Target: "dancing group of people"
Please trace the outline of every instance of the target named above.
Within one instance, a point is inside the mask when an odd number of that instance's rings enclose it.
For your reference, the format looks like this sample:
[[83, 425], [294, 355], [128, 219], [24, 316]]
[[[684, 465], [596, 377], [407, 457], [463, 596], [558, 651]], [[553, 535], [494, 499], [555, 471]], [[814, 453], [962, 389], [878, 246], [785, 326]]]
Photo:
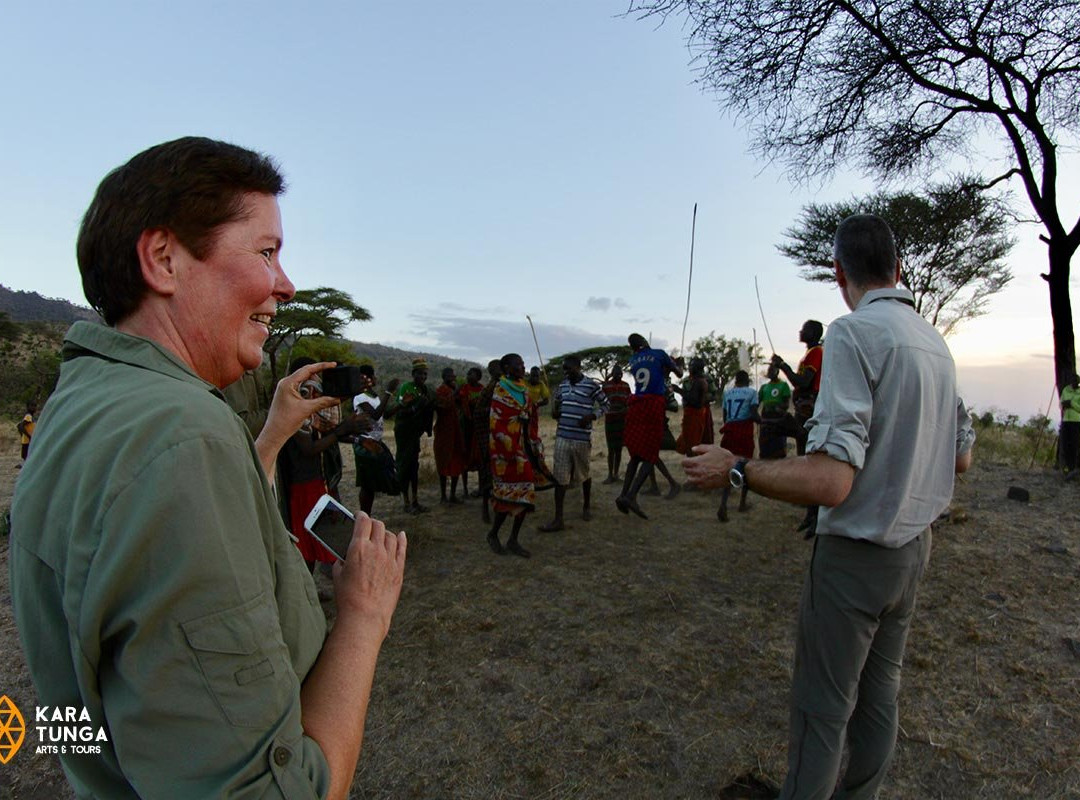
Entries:
[[[489, 545], [496, 554], [531, 555], [519, 541], [526, 514], [536, 510], [536, 492], [554, 489], [554, 517], [538, 529], [549, 532], [565, 530], [566, 491], [581, 486], [581, 519], [592, 518], [592, 425], [603, 419], [607, 450], [607, 484], [623, 483], [616, 504], [619, 511], [647, 518], [636, 498], [647, 481], [658, 495], [657, 471], [668, 481], [667, 499], [675, 498], [682, 488], [660, 458], [662, 448], [687, 453], [696, 445], [714, 443], [712, 395], [701, 358], [690, 358], [689, 373], [683, 385], [671, 380], [684, 376], [685, 361], [651, 347], [643, 335], [631, 334], [629, 370], [635, 385], [624, 382], [622, 365], [615, 364], [603, 383], [583, 374], [580, 357], [569, 354], [562, 363], [564, 379], [552, 390], [540, 366], [527, 371], [522, 356], [512, 352], [487, 365], [488, 381], [482, 384], [481, 367], [471, 367], [461, 383], [453, 366], [442, 369], [441, 381], [433, 391], [428, 382], [429, 364], [422, 357], [414, 358], [409, 381], [392, 380], [380, 391], [374, 366], [361, 366], [365, 389], [352, 399], [353, 415], [341, 419], [334, 408], [313, 415], [283, 448], [279, 460], [280, 489], [285, 516], [310, 567], [318, 560], [333, 561], [303, 527], [303, 520], [324, 491], [339, 499], [341, 466], [338, 444], [352, 444], [361, 511], [370, 514], [377, 494], [400, 493], [405, 515], [430, 511], [418, 499], [421, 436], [431, 435], [442, 504], [455, 505], [479, 497]], [[754, 423], [760, 423], [759, 446], [763, 458], [784, 458], [787, 437], [794, 437], [800, 449], [807, 440], [801, 426], [808, 418], [821, 377], [821, 324], [810, 321], [802, 330], [809, 349], [795, 371], [777, 355], [768, 369], [769, 382], [755, 391], [745, 370], [735, 373], [733, 387], [724, 392], [720, 444], [746, 458], [755, 455]], [[556, 424], [554, 452], [546, 458], [539, 430], [540, 410], [549, 405]], [[683, 430], [675, 441], [665, 415], [678, 407], [675, 394], [683, 396]], [[383, 441], [383, 420], [394, 419], [394, 454]], [[322, 396], [318, 375], [300, 387], [307, 397]], [[509, 539], [503, 545], [499, 532], [508, 517], [514, 517]], [[720, 499], [719, 520], [727, 521], [728, 488]], [[624, 478], [619, 474], [624, 446], [630, 458]], [[308, 357], [289, 365], [290, 372], [313, 363]], [[795, 393], [778, 374], [782, 369], [792, 379]], [[476, 473], [475, 490], [469, 494], [469, 473]], [[795, 396], [795, 415], [788, 411], [788, 400]], [[738, 509], [747, 510], [745, 490]]]
[[[462, 383], [452, 367], [443, 368], [437, 388], [428, 386], [429, 365], [422, 357], [413, 360], [410, 381], [392, 380], [380, 391], [373, 366], [361, 366], [364, 390], [351, 401], [354, 414], [343, 419], [323, 410], [297, 431], [278, 457], [285, 514], [309, 564], [333, 559], [313, 541], [302, 525], [308, 512], [324, 491], [338, 497], [341, 466], [337, 443], [352, 443], [361, 511], [370, 514], [376, 494], [401, 493], [403, 514], [419, 514], [430, 510], [417, 499], [422, 435], [431, 435], [442, 504], [459, 505], [469, 497], [481, 498], [481, 520], [491, 525], [486, 538], [494, 553], [530, 556], [519, 540], [525, 515], [535, 509], [536, 492], [554, 489], [554, 517], [538, 528], [546, 533], [564, 530], [567, 490], [581, 486], [581, 519], [591, 520], [592, 479], [591, 462], [593, 425], [602, 419], [607, 447], [607, 483], [623, 483], [615, 504], [620, 512], [647, 518], [637, 499], [647, 481], [657, 495], [656, 472], [668, 481], [667, 499], [675, 498], [683, 488], [659, 457], [662, 448], [689, 454], [695, 446], [715, 442], [710, 383], [703, 358], [691, 358], [683, 383], [685, 362], [651, 346], [636, 332], [628, 337], [632, 353], [627, 366], [634, 386], [624, 381], [622, 365], [616, 364], [602, 383], [583, 374], [580, 357], [568, 355], [561, 365], [564, 378], [553, 390], [539, 366], [526, 372], [523, 358], [514, 352], [489, 363], [487, 384], [478, 366], [469, 369]], [[790, 437], [801, 455], [806, 444], [805, 422], [811, 415], [821, 376], [823, 325], [810, 319], [799, 333], [808, 350], [795, 370], [775, 355], [760, 391], [751, 386], [749, 373], [740, 369], [722, 397], [720, 445], [747, 459], [755, 453], [755, 425], [760, 425], [756, 444], [763, 458], [784, 458]], [[539, 431], [539, 416], [548, 404], [557, 423], [553, 454], [545, 454]], [[676, 441], [667, 425], [667, 414], [680, 407], [674, 395], [682, 395], [682, 430]], [[395, 456], [383, 440], [384, 419], [394, 419]], [[726, 523], [729, 487], [723, 487], [717, 518]], [[318, 376], [303, 385], [305, 396], [320, 397]], [[499, 534], [508, 516], [514, 518], [505, 544]], [[619, 476], [624, 446], [630, 456], [625, 476]], [[313, 363], [304, 358], [290, 365], [290, 372]], [[474, 494], [469, 495], [469, 472], [476, 474]], [[744, 486], [738, 509], [748, 510]], [[794, 385], [794, 391], [780, 375], [782, 371]]]

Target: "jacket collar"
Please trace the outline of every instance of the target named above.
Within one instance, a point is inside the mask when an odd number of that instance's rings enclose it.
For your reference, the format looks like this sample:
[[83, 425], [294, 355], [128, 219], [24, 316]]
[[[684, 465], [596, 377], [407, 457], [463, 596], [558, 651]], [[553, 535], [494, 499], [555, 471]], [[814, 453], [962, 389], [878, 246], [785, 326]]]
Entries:
[[105, 325], [77, 320], [67, 332], [62, 349], [62, 360], [66, 362], [82, 356], [91, 355], [153, 371], [175, 379], [202, 386], [222, 397], [219, 389], [198, 376], [174, 354], [152, 340], [124, 333]]
[[869, 290], [862, 297], [854, 310], [858, 310], [869, 304], [879, 300], [894, 300], [902, 302], [914, 307], [915, 304], [913, 295], [909, 290], [896, 287], [891, 288], [882, 288]]

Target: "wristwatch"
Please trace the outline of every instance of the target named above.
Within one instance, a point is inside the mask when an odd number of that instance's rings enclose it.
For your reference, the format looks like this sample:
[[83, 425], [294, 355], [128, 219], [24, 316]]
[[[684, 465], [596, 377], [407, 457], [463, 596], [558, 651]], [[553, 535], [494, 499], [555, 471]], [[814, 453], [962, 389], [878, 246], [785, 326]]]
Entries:
[[749, 489], [745, 469], [749, 459], [739, 459], [729, 471], [729, 477], [730, 485], [736, 489], [741, 489], [745, 486]]

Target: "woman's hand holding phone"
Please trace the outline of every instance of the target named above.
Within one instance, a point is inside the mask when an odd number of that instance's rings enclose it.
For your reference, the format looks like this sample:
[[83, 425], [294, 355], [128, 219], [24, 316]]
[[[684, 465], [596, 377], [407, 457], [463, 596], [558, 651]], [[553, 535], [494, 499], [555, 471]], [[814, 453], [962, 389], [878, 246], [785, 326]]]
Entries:
[[338, 609], [338, 624], [356, 625], [358, 633], [377, 635], [379, 643], [386, 637], [400, 594], [407, 549], [407, 538], [404, 531], [397, 534], [386, 531], [384, 523], [361, 512], [357, 517], [345, 561], [334, 565], [335, 597]]

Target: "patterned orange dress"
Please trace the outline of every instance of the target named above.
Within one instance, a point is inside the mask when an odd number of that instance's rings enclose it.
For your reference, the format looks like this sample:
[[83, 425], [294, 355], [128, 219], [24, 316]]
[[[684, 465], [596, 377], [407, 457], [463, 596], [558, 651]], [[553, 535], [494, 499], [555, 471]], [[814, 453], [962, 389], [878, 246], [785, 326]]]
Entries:
[[537, 408], [527, 395], [525, 381], [516, 382], [503, 377], [494, 388], [491, 402], [489, 452], [492, 487], [493, 510], [497, 513], [507, 513], [515, 516], [535, 509], [535, 491], [553, 487], [554, 482], [543, 458], [543, 447], [539, 434]]

